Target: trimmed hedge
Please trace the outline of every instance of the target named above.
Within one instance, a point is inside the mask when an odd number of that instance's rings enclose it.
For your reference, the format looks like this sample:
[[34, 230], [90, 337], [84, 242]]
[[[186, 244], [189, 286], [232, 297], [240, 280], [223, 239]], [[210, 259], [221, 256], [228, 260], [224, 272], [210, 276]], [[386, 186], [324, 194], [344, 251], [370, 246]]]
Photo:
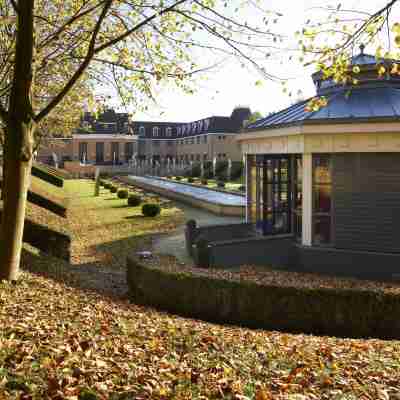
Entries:
[[154, 217], [160, 214], [161, 210], [161, 208], [158, 204], [152, 203], [147, 203], [142, 206], [142, 214], [147, 217]]
[[117, 193], [118, 189], [118, 187], [113, 185], [111, 185], [110, 190], [111, 193]]
[[220, 188], [225, 188], [225, 182], [221, 181], [218, 181], [217, 183], [217, 187]]
[[129, 206], [135, 207], [140, 205], [142, 202], [142, 201], [141, 197], [135, 194], [129, 194], [127, 202]]
[[31, 174], [34, 176], [58, 187], [63, 187], [64, 181], [63, 179], [45, 170], [44, 168], [40, 167], [33, 165], [35, 166], [32, 166]]
[[[26, 218], [24, 226], [23, 241], [52, 256], [63, 259], [69, 262], [71, 253], [71, 239], [68, 235], [52, 230], [45, 226], [32, 221]], [[2, 210], [0, 210], [0, 222], [1, 218]]]
[[194, 183], [195, 181], [196, 180], [192, 177], [188, 177], [187, 182], [190, 183]]
[[181, 176], [177, 176], [176, 175], [175, 180], [180, 181], [182, 180], [182, 177]]
[[201, 182], [201, 184], [207, 186], [208, 184], [208, 180], [206, 179], [202, 179]]
[[135, 303], [153, 306], [191, 318], [200, 318], [213, 322], [226, 323], [263, 329], [346, 337], [376, 337], [386, 339], [400, 339], [400, 295], [365, 290], [335, 289], [323, 288], [319, 289], [297, 288], [274, 286], [265, 286], [249, 281], [242, 282], [222, 280], [203, 276], [196, 276], [185, 273], [173, 273], [147, 267], [140, 264], [135, 258], [128, 258], [127, 267], [127, 277], [131, 298]]
[[123, 199], [127, 199], [129, 194], [128, 191], [128, 189], [119, 189], [117, 192], [117, 194], [118, 198]]
[[[45, 209], [61, 217], [66, 217], [67, 209], [67, 208], [60, 204], [55, 202], [52, 200], [42, 195], [37, 193], [30, 190], [28, 190], [27, 197], [28, 202], [29, 202]], [[2, 188], [2, 180], [0, 180], [0, 188]]]

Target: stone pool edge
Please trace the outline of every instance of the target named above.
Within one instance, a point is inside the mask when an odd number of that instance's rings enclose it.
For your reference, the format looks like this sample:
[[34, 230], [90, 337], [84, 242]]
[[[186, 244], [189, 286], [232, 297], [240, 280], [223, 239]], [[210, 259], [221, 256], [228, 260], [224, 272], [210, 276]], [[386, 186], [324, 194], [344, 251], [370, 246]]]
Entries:
[[203, 199], [198, 199], [188, 195], [172, 191], [146, 183], [142, 181], [136, 180], [131, 175], [126, 177], [120, 177], [120, 180], [128, 184], [132, 184], [137, 186], [150, 192], [156, 193], [170, 199], [180, 201], [187, 204], [210, 211], [217, 215], [245, 217], [245, 213], [246, 209], [245, 205], [236, 206], [234, 205], [228, 205], [220, 203], [208, 201]]

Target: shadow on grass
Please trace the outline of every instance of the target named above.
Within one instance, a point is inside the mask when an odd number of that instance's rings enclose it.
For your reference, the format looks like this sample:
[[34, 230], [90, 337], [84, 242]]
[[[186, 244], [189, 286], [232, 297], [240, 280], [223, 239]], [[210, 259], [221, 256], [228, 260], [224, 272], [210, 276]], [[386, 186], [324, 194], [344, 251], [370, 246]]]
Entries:
[[29, 245], [22, 251], [22, 269], [31, 273], [48, 278], [74, 288], [93, 291], [112, 299], [123, 300], [127, 300], [128, 287], [126, 281], [126, 259], [129, 254], [134, 254], [139, 251], [147, 250], [151, 250], [152, 238], [153, 234], [143, 234], [100, 244], [91, 247], [89, 251], [95, 253], [98, 259], [91, 262], [71, 263], [38, 251]]

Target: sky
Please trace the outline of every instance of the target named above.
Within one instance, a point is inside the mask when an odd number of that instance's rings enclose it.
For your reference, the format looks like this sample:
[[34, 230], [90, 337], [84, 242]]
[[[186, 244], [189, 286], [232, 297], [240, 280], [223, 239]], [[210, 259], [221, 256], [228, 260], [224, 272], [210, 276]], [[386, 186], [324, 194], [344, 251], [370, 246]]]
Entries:
[[[157, 105], [149, 101], [148, 105], [149, 109], [145, 112], [136, 112], [130, 108], [134, 120], [189, 122], [215, 115], [229, 116], [235, 106], [248, 106], [253, 111], [259, 111], [263, 116], [291, 105], [298, 97], [307, 98], [315, 95], [314, 86], [310, 76], [313, 71], [311, 67], [307, 68], [297, 61], [299, 54], [289, 62], [285, 61], [281, 63], [279, 57], [287, 58], [288, 53], [281, 53], [276, 61], [269, 61], [266, 65], [268, 72], [284, 78], [290, 78], [288, 82], [289, 91], [293, 93], [292, 97], [282, 91], [282, 86], [278, 83], [263, 79], [261, 85], [255, 85], [256, 81], [260, 80], [260, 75], [252, 68], [241, 68], [238, 62], [232, 60], [225, 63], [214, 70], [199, 78], [196, 92], [192, 95], [185, 94], [170, 85], [165, 85], [157, 90], [156, 95]], [[332, 5], [336, 5], [339, 1], [313, 0], [263, 0], [264, 8], [269, 8], [280, 12], [284, 15], [279, 22], [279, 29], [294, 42], [294, 32], [301, 29], [310, 15], [318, 15], [318, 10], [313, 7]], [[385, 4], [386, 0], [343, 0], [342, 7], [360, 10], [375, 11]], [[205, 65], [214, 61], [208, 54], [205, 60], [200, 53], [200, 61]], [[230, 5], [236, 2], [241, 0], [229, 0]]]

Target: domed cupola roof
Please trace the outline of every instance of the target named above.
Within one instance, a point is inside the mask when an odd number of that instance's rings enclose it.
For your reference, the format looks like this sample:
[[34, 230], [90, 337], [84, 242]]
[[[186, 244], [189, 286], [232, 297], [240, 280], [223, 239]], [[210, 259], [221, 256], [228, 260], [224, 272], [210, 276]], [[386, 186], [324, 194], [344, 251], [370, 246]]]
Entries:
[[387, 59], [377, 60], [374, 56], [363, 53], [365, 48], [361, 45], [359, 54], [351, 58], [346, 67], [348, 78], [345, 84], [336, 81], [331, 77], [324, 77], [322, 72], [316, 72], [312, 76], [317, 92], [317, 97], [323, 97], [326, 101], [326, 105], [313, 110], [309, 110], [310, 99], [299, 102], [281, 111], [272, 114], [249, 125], [245, 131], [262, 130], [287, 126], [313, 124], [345, 123], [379, 121], [398, 121], [400, 117], [400, 66], [398, 61]]
[[378, 60], [375, 56], [364, 53], [364, 45], [361, 45], [359, 54], [351, 58], [347, 66], [345, 66], [344, 75], [346, 75], [348, 83], [339, 82], [332, 77], [327, 77], [320, 71], [313, 74], [312, 76], [318, 95], [325, 95], [333, 91], [355, 88], [365, 87], [400, 86], [400, 75], [396, 74], [391, 74], [393, 64], [398, 64], [398, 61], [383, 58]]

